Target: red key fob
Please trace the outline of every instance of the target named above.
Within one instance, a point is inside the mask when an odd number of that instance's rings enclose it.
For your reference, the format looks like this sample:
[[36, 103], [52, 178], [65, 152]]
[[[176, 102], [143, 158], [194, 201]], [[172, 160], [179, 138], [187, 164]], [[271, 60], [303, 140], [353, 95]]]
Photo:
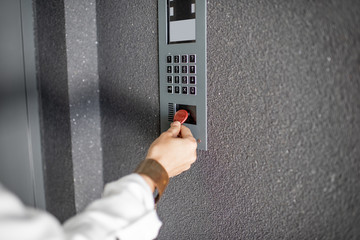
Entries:
[[174, 121], [178, 121], [182, 124], [186, 121], [189, 115], [187, 111], [185, 110], [180, 110], [176, 112], [174, 116], [174, 120], [173, 118]]

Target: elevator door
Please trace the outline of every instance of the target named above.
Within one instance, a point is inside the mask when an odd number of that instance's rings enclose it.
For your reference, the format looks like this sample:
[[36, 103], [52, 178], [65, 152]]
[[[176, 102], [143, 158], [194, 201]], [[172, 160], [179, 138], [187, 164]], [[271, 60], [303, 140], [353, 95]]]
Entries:
[[38, 100], [36, 92], [35, 65], [33, 34], [33, 21], [31, 0], [4, 0], [0, 2], [0, 183], [8, 189], [18, 195], [26, 205], [45, 208], [45, 199], [44, 195], [39, 132]]

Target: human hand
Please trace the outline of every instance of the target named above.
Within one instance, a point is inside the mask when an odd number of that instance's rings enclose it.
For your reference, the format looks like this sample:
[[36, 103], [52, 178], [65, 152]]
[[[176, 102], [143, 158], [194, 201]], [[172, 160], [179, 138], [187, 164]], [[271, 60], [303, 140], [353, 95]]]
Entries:
[[196, 155], [197, 141], [193, 136], [189, 128], [180, 124], [180, 122], [173, 122], [168, 130], [160, 135], [152, 144], [149, 149], [146, 158], [155, 160], [159, 162], [165, 169], [170, 177], [176, 176], [185, 171], [189, 169], [196, 160]]

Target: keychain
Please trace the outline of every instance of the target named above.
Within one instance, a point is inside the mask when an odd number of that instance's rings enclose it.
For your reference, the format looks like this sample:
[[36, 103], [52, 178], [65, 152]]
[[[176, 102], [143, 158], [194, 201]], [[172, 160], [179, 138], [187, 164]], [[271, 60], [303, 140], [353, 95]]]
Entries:
[[182, 124], [186, 121], [189, 116], [189, 113], [185, 110], [181, 110], [177, 111], [175, 115], [174, 116], [173, 122], [174, 121], [178, 121]]

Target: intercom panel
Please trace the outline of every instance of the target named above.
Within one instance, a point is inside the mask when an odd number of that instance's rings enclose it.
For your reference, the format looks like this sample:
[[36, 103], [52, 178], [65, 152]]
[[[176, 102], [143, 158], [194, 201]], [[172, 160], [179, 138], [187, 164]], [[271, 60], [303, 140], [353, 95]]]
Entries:
[[161, 132], [166, 131], [173, 120], [174, 115], [177, 111], [182, 109], [188, 112], [189, 116], [184, 125], [190, 128], [194, 136], [198, 141], [198, 149], [207, 150], [207, 78], [206, 45], [206, 0], [158, 0], [159, 65], [160, 108], [160, 112]]

